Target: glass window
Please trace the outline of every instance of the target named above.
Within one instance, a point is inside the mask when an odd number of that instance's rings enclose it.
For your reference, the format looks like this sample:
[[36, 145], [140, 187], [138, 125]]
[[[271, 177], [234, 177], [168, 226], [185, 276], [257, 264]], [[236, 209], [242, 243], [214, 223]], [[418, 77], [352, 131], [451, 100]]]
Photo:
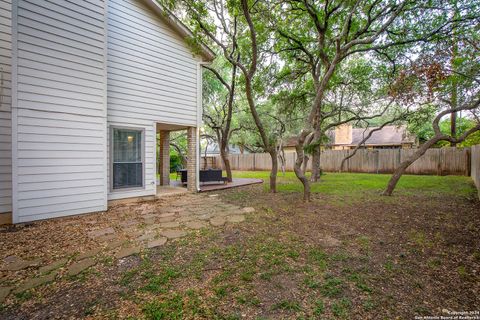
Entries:
[[113, 189], [140, 187], [143, 187], [143, 173], [142, 150], [142, 131], [129, 129], [113, 129]]

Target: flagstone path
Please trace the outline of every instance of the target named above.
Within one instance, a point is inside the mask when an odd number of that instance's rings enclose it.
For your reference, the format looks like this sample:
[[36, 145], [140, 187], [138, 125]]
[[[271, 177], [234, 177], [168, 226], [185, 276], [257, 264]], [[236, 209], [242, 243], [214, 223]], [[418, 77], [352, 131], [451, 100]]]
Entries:
[[223, 202], [213, 195], [199, 194], [183, 194], [155, 201], [117, 206], [105, 212], [39, 222], [31, 225], [11, 227], [0, 230], [0, 245], [6, 249], [0, 259], [0, 305], [12, 294], [19, 294], [25, 291], [62, 278], [75, 277], [102, 261], [109, 259], [122, 259], [163, 245], [168, 242], [204, 228], [218, 227], [228, 223], [238, 223], [244, 221], [246, 213], [250, 214], [256, 210], [250, 207], [243, 208]]

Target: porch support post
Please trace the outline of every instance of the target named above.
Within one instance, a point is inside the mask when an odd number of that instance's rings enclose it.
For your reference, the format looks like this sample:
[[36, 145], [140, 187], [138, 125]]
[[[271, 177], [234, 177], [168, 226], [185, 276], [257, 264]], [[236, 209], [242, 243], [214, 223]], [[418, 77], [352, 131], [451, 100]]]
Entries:
[[170, 132], [162, 130], [160, 133], [160, 141], [159, 160], [160, 186], [170, 186], [170, 147], [169, 143], [170, 139]]
[[188, 155], [187, 160], [187, 187], [188, 191], [193, 192], [197, 192], [197, 172], [198, 168], [197, 164], [198, 152], [197, 147], [198, 149], [197, 140], [197, 127], [189, 127], [187, 130]]

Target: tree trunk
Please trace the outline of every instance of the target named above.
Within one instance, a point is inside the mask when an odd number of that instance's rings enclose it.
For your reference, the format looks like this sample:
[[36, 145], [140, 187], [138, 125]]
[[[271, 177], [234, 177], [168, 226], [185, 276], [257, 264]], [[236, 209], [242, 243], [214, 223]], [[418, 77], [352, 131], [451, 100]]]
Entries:
[[278, 161], [277, 154], [276, 150], [270, 150], [269, 153], [271, 157], [272, 164], [272, 168], [270, 174], [270, 192], [275, 193], [277, 192], [277, 187], [276, 183], [278, 168]]
[[[456, 70], [456, 65], [455, 60], [457, 56], [458, 52], [457, 36], [456, 27], [457, 23], [454, 23], [453, 26], [452, 47], [451, 62], [451, 67], [454, 74]], [[454, 109], [458, 107], [458, 83], [455, 74], [452, 78], [452, 89], [450, 94], [451, 96], [451, 108]], [[450, 136], [456, 139], [457, 133], [457, 113], [452, 111], [450, 119]], [[457, 143], [453, 140], [450, 144], [451, 147], [456, 147]], [[458, 11], [455, 7], [455, 15], [458, 15]], [[456, 1], [454, 4], [456, 8]]]
[[450, 142], [459, 143], [463, 142], [468, 136], [480, 130], [480, 122], [475, 127], [471, 128], [465, 132], [458, 138], [445, 135], [441, 133], [439, 125], [440, 120], [447, 114], [464, 110], [473, 110], [478, 108], [480, 105], [479, 91], [475, 96], [468, 102], [461, 106], [454, 109], [449, 108], [437, 114], [432, 124], [435, 134], [436, 135], [424, 144], [408, 159], [401, 163], [392, 176], [383, 194], [390, 196], [395, 188], [400, 178], [405, 171], [413, 162], [419, 158], [431, 147], [437, 142], [445, 140]]
[[317, 129], [315, 129], [312, 142], [316, 145], [314, 149], [313, 148], [312, 159], [312, 171], [310, 181], [313, 182], [317, 182], [320, 180], [321, 176], [321, 167], [320, 150], [320, 146], [319, 142], [321, 137], [321, 132]]
[[[458, 91], [457, 82], [454, 78], [452, 82], [451, 101], [451, 108], [455, 110], [458, 106]], [[451, 137], [456, 138], [457, 134], [457, 115], [456, 111], [451, 113], [450, 122], [450, 133]], [[451, 147], [456, 147], [457, 143], [454, 141], [450, 142]]]
[[278, 157], [280, 160], [280, 164], [283, 177], [284, 175], [285, 177], [286, 167], [286, 162], [285, 153], [282, 146], [281, 144], [278, 149], [277, 147]]
[[297, 161], [301, 158], [299, 157], [295, 163], [294, 167], [294, 171], [297, 177], [301, 182], [303, 186], [304, 191], [303, 194], [303, 200], [307, 202], [309, 202], [311, 199], [310, 183], [308, 179], [304, 174], [302, 168], [301, 169], [302, 166], [301, 162]]
[[305, 175], [307, 171], [308, 166], [309, 158], [308, 156], [304, 154], [304, 158], [303, 162], [302, 171], [303, 175]]
[[250, 110], [257, 128], [261, 137], [264, 149], [270, 154], [272, 163], [272, 167], [270, 175], [270, 192], [277, 193], [276, 185], [276, 181], [278, 168], [278, 163], [277, 152], [275, 149], [275, 145], [271, 144], [267, 135], [263, 124], [257, 111], [253, 96], [252, 82], [250, 77], [246, 76], [245, 79], [245, 91]]
[[296, 147], [297, 157], [294, 166], [294, 171], [297, 177], [301, 181], [304, 190], [303, 195], [303, 200], [307, 202], [311, 200], [310, 183], [308, 179], [305, 175], [305, 171], [302, 169], [302, 165], [305, 159], [304, 152], [304, 144], [306, 133], [302, 132], [298, 139]]
[[226, 136], [224, 131], [220, 131], [218, 132], [217, 133], [217, 141], [219, 141], [220, 153], [221, 158], [223, 162], [227, 176], [227, 181], [229, 182], [233, 182], [231, 168], [229, 158], [229, 153], [227, 149], [228, 147], [228, 137]]
[[427, 150], [436, 143], [441, 140], [441, 137], [434, 137], [421, 146], [413, 155], [401, 163], [395, 170], [393, 174], [388, 183], [387, 187], [382, 194], [386, 196], [391, 196], [397, 184], [401, 177], [405, 172], [408, 167], [419, 158], [426, 153]]
[[312, 168], [310, 181], [313, 182], [318, 182], [320, 179], [321, 174], [320, 163], [320, 155], [319, 146], [318, 146], [313, 150], [312, 157]]
[[340, 166], [339, 172], [342, 173], [344, 170], [345, 164], [347, 160], [351, 158], [355, 155], [357, 150], [359, 149], [358, 146], [353, 150], [353, 152], [352, 153], [342, 159]]
[[233, 181], [231, 167], [229, 159], [229, 154], [222, 149], [220, 153], [221, 155], [222, 160], [224, 164], [225, 169], [227, 176], [227, 180], [228, 182], [232, 182]]

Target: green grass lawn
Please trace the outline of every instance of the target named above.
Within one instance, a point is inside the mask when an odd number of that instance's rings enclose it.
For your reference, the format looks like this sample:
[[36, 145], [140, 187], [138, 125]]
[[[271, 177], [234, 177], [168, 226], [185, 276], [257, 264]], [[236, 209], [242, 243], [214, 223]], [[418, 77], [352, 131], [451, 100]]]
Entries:
[[[321, 178], [320, 182], [312, 184], [311, 188], [313, 193], [318, 193], [334, 195], [351, 195], [352, 193], [371, 192], [376, 192], [380, 193], [386, 186], [391, 176], [390, 174], [347, 173], [325, 173]], [[470, 177], [460, 176], [437, 176], [415, 175], [404, 175], [399, 182], [395, 191], [404, 194], [411, 194], [419, 192], [434, 194], [454, 194], [464, 196], [470, 196], [475, 190]], [[281, 192], [302, 192], [302, 186], [293, 172], [286, 172], [285, 176], [280, 172], [278, 176], [278, 190]], [[239, 178], [257, 178], [264, 179], [265, 183], [265, 188], [268, 188], [269, 175], [269, 171], [234, 171], [233, 176]]]
[[[180, 198], [162, 199], [157, 202], [137, 204], [164, 219], [172, 206], [182, 214], [182, 220], [196, 214], [207, 219], [204, 229], [192, 230], [185, 238], [171, 239], [163, 245], [120, 260], [106, 258], [78, 278], [60, 279], [48, 285], [17, 295], [8, 306], [0, 307], [0, 319], [45, 318], [51, 313], [63, 318], [114, 319], [215, 319], [222, 320], [303, 319], [412, 319], [417, 315], [438, 315], [440, 310], [476, 310], [480, 304], [480, 238], [480, 204], [470, 178], [458, 176], [403, 176], [393, 197], [379, 196], [391, 176], [382, 174], [326, 173], [319, 182], [312, 185], [314, 194], [310, 203], [303, 202], [301, 185], [292, 172], [278, 176], [278, 194], [268, 192], [269, 172], [234, 171], [234, 177], [263, 178], [267, 183], [184, 196], [203, 204], [183, 210]], [[245, 212], [241, 207], [254, 207], [241, 223], [226, 222], [219, 227], [208, 222], [209, 215], [221, 213], [234, 205], [239, 215]], [[128, 214], [138, 208], [133, 206], [112, 208], [131, 222]], [[214, 198], [221, 200], [221, 204], [211, 205]], [[132, 241], [136, 238], [136, 228], [132, 228]]]
[[[475, 189], [469, 177], [455, 176], [403, 176], [393, 197], [379, 196], [391, 176], [386, 174], [325, 173], [320, 182], [312, 184], [313, 198], [308, 204], [301, 200], [302, 187], [292, 171], [278, 177], [278, 194], [268, 193], [269, 171], [234, 171], [234, 178], [263, 178], [266, 184], [215, 191], [216, 196], [228, 203], [257, 208], [242, 224], [226, 225], [221, 229], [206, 229], [196, 236], [166, 244], [161, 255], [153, 253], [143, 258], [149, 267], [127, 281], [134, 291], [143, 293], [136, 296], [143, 315], [149, 319], [409, 319], [417, 315], [432, 315], [442, 308], [462, 310], [472, 309], [479, 301], [471, 292], [478, 292], [478, 268], [480, 257], [478, 249], [478, 203]], [[442, 297], [437, 294], [438, 290], [444, 292]], [[151, 298], [145, 299], [147, 293]]]
[[[333, 195], [351, 195], [356, 193], [373, 192], [381, 193], [386, 186], [392, 174], [347, 173], [329, 173], [322, 174], [321, 182], [311, 184], [312, 192]], [[394, 193], [409, 194], [413, 194], [420, 192], [431, 195], [440, 194], [458, 195], [468, 197], [475, 193], [475, 188], [470, 177], [462, 176], [444, 176], [422, 175], [403, 175], [398, 184]], [[302, 186], [293, 172], [286, 172], [284, 177], [282, 173], [278, 173], [278, 191], [283, 192], [302, 192]], [[256, 178], [263, 179], [265, 182], [264, 188], [268, 189], [268, 184], [270, 171], [233, 171], [233, 176], [239, 178]], [[177, 180], [177, 173], [170, 173], [170, 180]]]

